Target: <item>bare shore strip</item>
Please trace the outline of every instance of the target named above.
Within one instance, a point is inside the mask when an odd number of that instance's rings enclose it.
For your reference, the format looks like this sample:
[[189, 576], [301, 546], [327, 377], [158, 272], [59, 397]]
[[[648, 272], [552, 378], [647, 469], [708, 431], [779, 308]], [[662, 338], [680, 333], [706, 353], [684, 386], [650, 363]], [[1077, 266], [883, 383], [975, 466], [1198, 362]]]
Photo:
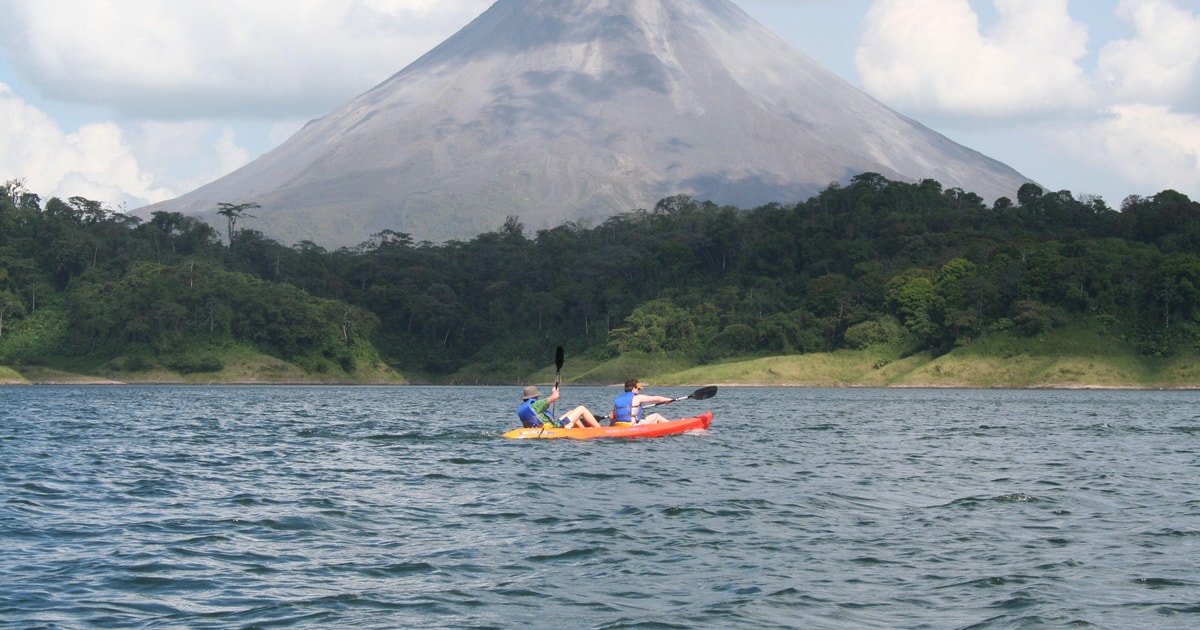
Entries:
[[[573, 359], [563, 374], [565, 382], [580, 385], [608, 385], [621, 382], [631, 374], [659, 386], [693, 386], [715, 384], [724, 386], [818, 388], [912, 388], [1134, 390], [1200, 390], [1200, 355], [1191, 350], [1168, 358], [1145, 358], [1123, 354], [1108, 356], [1085, 354], [1050, 356], [1019, 354], [1004, 357], [984, 356], [972, 353], [953, 353], [937, 357], [921, 354], [890, 360], [864, 350], [744, 359], [690, 367], [656, 357], [621, 357], [605, 361]], [[384, 368], [353, 375], [313, 374], [274, 362], [264, 366], [241, 366], [215, 373], [182, 375], [169, 372], [93, 375], [68, 373], [42, 368], [19, 371], [0, 366], [0, 385], [407, 385], [415, 382]], [[552, 383], [554, 375], [552, 367], [524, 376], [492, 376], [466, 375], [415, 384], [459, 385]]]

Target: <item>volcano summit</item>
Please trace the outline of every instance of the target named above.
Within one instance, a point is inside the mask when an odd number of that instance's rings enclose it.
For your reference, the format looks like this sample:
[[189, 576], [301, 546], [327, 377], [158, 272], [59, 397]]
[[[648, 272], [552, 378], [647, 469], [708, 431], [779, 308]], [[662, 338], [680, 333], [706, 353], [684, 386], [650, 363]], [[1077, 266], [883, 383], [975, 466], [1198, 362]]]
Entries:
[[931, 179], [992, 199], [1014, 195], [1028, 179], [1003, 164], [960, 145], [877, 102], [793, 48], [727, 0], [499, 0], [473, 22], [398, 73], [325, 117], [312, 121], [283, 144], [236, 171], [179, 198], [142, 208], [139, 215], [161, 210], [203, 216], [221, 226], [215, 215], [218, 203], [259, 203], [251, 227], [287, 244], [307, 239], [323, 245], [353, 245], [384, 229], [408, 233], [418, 240], [466, 239], [500, 227], [507, 216], [516, 216], [529, 228], [542, 229], [570, 221], [594, 224], [623, 211], [652, 207], [661, 198], [678, 194], [741, 207], [802, 201], [831, 184], [870, 171], [901, 182]]

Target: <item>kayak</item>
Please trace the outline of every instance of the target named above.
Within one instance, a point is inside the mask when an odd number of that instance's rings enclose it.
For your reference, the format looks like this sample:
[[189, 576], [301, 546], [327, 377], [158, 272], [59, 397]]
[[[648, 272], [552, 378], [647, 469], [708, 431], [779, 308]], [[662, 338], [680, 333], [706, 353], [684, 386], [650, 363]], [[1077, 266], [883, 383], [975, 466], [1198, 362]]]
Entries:
[[712, 412], [705, 412], [697, 416], [660, 423], [620, 426], [605, 426], [594, 428], [589, 427], [568, 429], [564, 428], [519, 428], [504, 433], [503, 437], [512, 439], [555, 438], [589, 439], [598, 438], [641, 438], [658, 437], [693, 430], [703, 430], [709, 427], [713, 418]]
[[696, 416], [662, 423], [619, 426], [605, 426], [594, 428], [589, 427], [568, 429], [564, 428], [518, 428], [504, 433], [503, 437], [513, 439], [552, 438], [590, 439], [599, 438], [642, 438], [657, 437], [689, 431], [708, 429], [713, 419], [713, 412], [706, 412]]

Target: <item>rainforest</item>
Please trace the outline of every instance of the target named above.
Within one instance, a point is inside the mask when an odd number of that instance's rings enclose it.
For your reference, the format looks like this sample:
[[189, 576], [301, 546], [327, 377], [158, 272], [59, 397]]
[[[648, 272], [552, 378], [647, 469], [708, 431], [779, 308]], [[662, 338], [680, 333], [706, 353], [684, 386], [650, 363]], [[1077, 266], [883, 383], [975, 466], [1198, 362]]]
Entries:
[[1032, 183], [987, 205], [978, 195], [930, 180], [904, 183], [866, 172], [803, 201], [740, 209], [677, 195], [592, 225], [569, 223], [528, 235], [516, 209], [500, 227], [466, 241], [416, 242], [407, 234], [384, 229], [356, 247], [328, 249], [315, 242], [277, 243], [255, 229], [254, 204], [223, 203], [224, 231], [193, 217], [159, 211], [144, 220], [82, 197], [44, 200], [15, 180], [0, 188], [0, 366], [10, 374], [63, 373], [103, 375], [120, 380], [146, 380], [144, 376], [221, 374], [243, 360], [255, 365], [256, 378], [361, 382], [519, 382], [545, 368], [558, 345], [589, 366], [670, 360], [674, 370], [743, 361], [872, 352], [875, 370], [914, 356], [936, 357], [990, 346], [999, 338], [1020, 345], [1075, 329], [1095, 330], [1096, 343], [1115, 344], [1136, 361], [1194, 355], [1200, 336], [1200, 205], [1172, 189], [1149, 197], [1129, 196], [1115, 209], [1100, 198], [1048, 191]]

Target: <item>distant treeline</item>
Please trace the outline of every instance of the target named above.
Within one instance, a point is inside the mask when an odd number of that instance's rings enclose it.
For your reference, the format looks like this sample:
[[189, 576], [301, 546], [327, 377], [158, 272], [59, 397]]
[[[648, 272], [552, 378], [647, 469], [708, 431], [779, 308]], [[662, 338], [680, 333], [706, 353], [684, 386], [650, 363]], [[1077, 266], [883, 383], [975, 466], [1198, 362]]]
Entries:
[[930, 181], [904, 184], [869, 172], [797, 204], [775, 203], [744, 210], [678, 196], [663, 199], [652, 209], [623, 213], [595, 226], [566, 224], [528, 236], [515, 213], [494, 232], [443, 244], [415, 242], [406, 234], [385, 230], [358, 246], [330, 251], [310, 241], [286, 247], [255, 230], [246, 206], [222, 205], [230, 225], [224, 241], [212, 226], [182, 214], [158, 212], [145, 222], [79, 197], [42, 201], [18, 182], [8, 182], [0, 200], [0, 363], [155, 361], [184, 370], [210, 369], [195, 357], [230, 344], [244, 344], [318, 370], [334, 364], [353, 372], [357, 345], [369, 345], [399, 371], [446, 375], [468, 364], [505, 370], [546, 365], [556, 344], [600, 358], [633, 351], [674, 353], [702, 362], [737, 355], [802, 353], [889, 344], [911, 351], [947, 351], [994, 330], [1013, 330], [1030, 335], [1085, 317], [1097, 317], [1144, 355], [1161, 355], [1200, 339], [1200, 205], [1170, 189], [1148, 198], [1130, 196], [1117, 211], [1100, 199], [1046, 191], [1031, 183], [988, 207], [979, 196]]

